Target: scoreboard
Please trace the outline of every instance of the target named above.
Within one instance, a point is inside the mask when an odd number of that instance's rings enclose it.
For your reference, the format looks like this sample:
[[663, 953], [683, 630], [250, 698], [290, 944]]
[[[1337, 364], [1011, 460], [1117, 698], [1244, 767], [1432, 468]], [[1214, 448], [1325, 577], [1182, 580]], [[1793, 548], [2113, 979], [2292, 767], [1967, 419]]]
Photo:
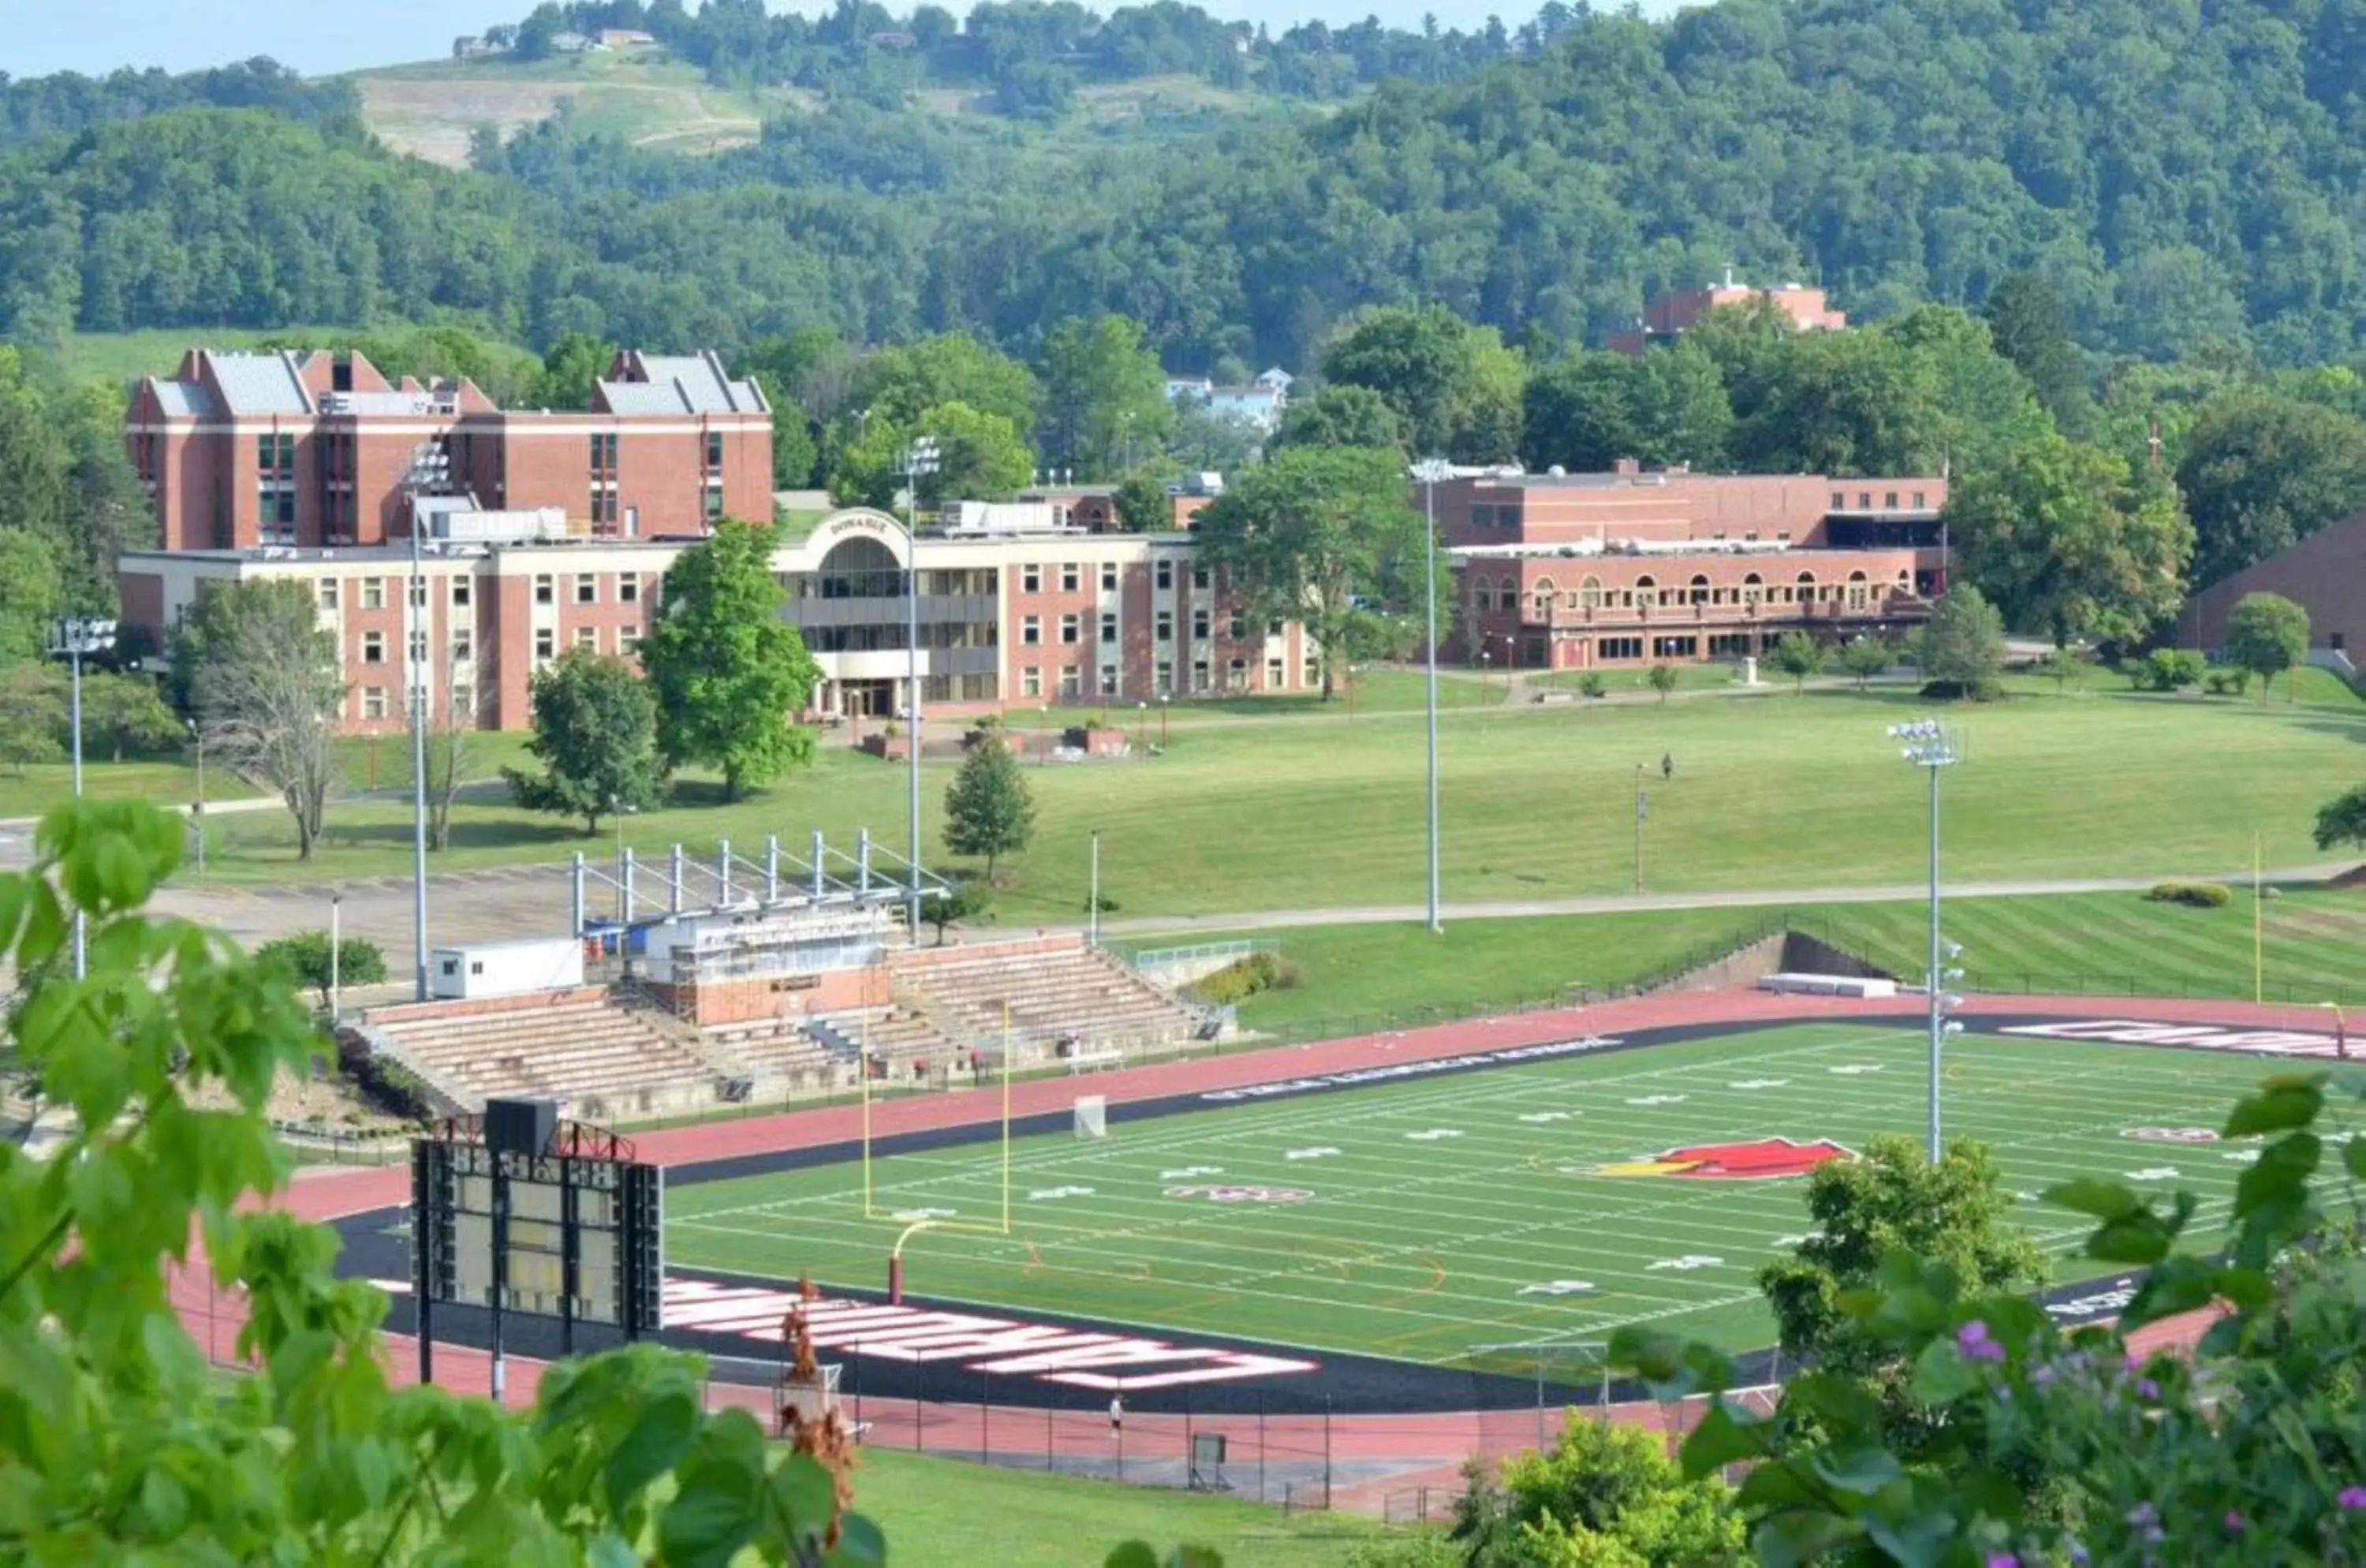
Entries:
[[450, 1135], [413, 1144], [413, 1283], [422, 1302], [483, 1308], [613, 1326], [636, 1338], [661, 1326], [662, 1171], [655, 1166], [610, 1156], [520, 1150]]

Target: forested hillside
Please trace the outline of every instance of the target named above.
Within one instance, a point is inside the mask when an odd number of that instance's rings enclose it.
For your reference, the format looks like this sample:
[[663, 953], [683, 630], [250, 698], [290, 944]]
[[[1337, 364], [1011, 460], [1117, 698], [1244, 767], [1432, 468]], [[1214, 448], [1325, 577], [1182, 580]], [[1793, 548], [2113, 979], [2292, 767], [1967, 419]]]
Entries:
[[[1392, 81], [1319, 123], [1250, 118], [1152, 146], [1053, 151], [1037, 138], [952, 138], [930, 117], [835, 96], [824, 111], [768, 125], [762, 145], [697, 161], [641, 152], [554, 124], [479, 154], [482, 171], [449, 174], [389, 156], [336, 118], [306, 127], [268, 110], [183, 109], [37, 141], [0, 157], [0, 330], [19, 337], [141, 326], [453, 319], [540, 346], [570, 329], [656, 346], [744, 345], [807, 324], [873, 343], [961, 327], [1031, 351], [1057, 319], [1107, 309], [1139, 319], [1170, 367], [1201, 368], [1224, 356], [1307, 366], [1342, 317], [1374, 302], [1438, 301], [1520, 342], [1587, 339], [1632, 318], [1649, 293], [1737, 268], [1758, 280], [1818, 279], [1859, 320], [1893, 316], [1923, 300], [1977, 305], [2008, 272], [2031, 266], [2050, 281], [2086, 347], [2158, 359], [2222, 352], [2295, 365], [2354, 353], [2366, 314], [2366, 0], [1726, 0], [1661, 25], [1581, 8], [1557, 13], [1559, 37], [1440, 85]], [[777, 40], [757, 29], [749, 69], [778, 74]], [[733, 69], [709, 6], [707, 71]]]

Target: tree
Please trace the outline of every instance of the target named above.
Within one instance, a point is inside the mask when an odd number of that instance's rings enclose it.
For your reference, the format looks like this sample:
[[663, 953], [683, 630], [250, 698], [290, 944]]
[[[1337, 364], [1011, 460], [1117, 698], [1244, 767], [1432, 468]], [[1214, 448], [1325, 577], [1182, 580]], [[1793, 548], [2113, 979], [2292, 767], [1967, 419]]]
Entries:
[[1321, 371], [1326, 384], [1363, 387], [1376, 392], [1397, 417], [1413, 451], [1468, 463], [1510, 461], [1517, 456], [1525, 367], [1516, 352], [1504, 347], [1495, 331], [1466, 322], [1441, 305], [1418, 308], [1384, 307], [1372, 310], [1342, 332], [1324, 353]]
[[952, 404], [1005, 421], [1014, 435], [1034, 430], [1038, 420], [1038, 388], [1026, 365], [1004, 355], [965, 332], [949, 332], [876, 352], [854, 371], [844, 408], [867, 412], [873, 426], [882, 421], [908, 428], [922, 424], [929, 411]]
[[1277, 447], [1294, 446], [1405, 447], [1407, 438], [1405, 423], [1380, 392], [1364, 386], [1334, 385], [1318, 388], [1311, 397], [1293, 400], [1286, 407], [1272, 444]]
[[461, 787], [470, 781], [480, 763], [484, 694], [497, 687], [499, 677], [498, 657], [490, 648], [479, 649], [472, 661], [463, 661], [456, 646], [447, 644], [440, 676], [445, 699], [423, 737], [429, 847], [437, 853], [450, 849], [452, 810]]
[[2263, 701], [2274, 677], [2306, 661], [2311, 626], [2305, 608], [2288, 599], [2270, 592], [2252, 592], [2240, 599], [2230, 613], [2225, 648], [2226, 658], [2238, 667], [2260, 677]]
[[1746, 394], [1752, 411], [1739, 419], [1734, 436], [1735, 454], [1745, 469], [1760, 472], [1816, 472], [1839, 476], [1929, 473], [1940, 468], [1951, 426], [1940, 378], [1932, 361], [1887, 333], [1823, 332], [1800, 334], [1784, 341], [1755, 384], [1747, 384], [1734, 400], [1740, 415]]
[[325, 821], [328, 799], [339, 775], [333, 743], [345, 696], [334, 635], [322, 626], [310, 583], [289, 578], [229, 582], [197, 600], [173, 636], [173, 680], [182, 686], [209, 752], [227, 769], [261, 781], [278, 791], [297, 825], [299, 860], [310, 860]]
[[1843, 671], [1856, 679], [1860, 692], [1867, 689], [1870, 678], [1887, 671], [1895, 659], [1894, 650], [1877, 636], [1859, 636], [1844, 644], [1838, 649], [1838, 662]]
[[2342, 846], [2366, 846], [2366, 784], [2351, 788], [2320, 808], [2314, 826], [2313, 836], [2317, 848], [2322, 851]]
[[1648, 683], [1659, 695], [1660, 703], [1664, 705], [1669, 695], [1679, 684], [1681, 677], [1675, 665], [1664, 663], [1658, 663], [1651, 666], [1647, 673]]
[[2038, 400], [2064, 434], [2075, 439], [2084, 438], [2094, 411], [2083, 359], [2072, 337], [2061, 298], [2038, 272], [2024, 270], [2006, 275], [1991, 291], [1982, 311], [1996, 350], [2018, 367], [2030, 383]]
[[1165, 393], [1165, 374], [1138, 321], [1117, 314], [1091, 318], [1071, 317], [1053, 326], [1043, 348], [1044, 451], [1047, 458], [1088, 479], [1127, 472], [1136, 455], [1157, 451], [1175, 425], [1175, 412]]
[[55, 552], [45, 535], [29, 530], [0, 526], [0, 666], [45, 657], [52, 624], [62, 611], [62, 583]]
[[1463, 1549], [1457, 1564], [1569, 1564], [1572, 1568], [1617, 1568], [1735, 1561], [1741, 1553], [1744, 1529], [1730, 1490], [1717, 1477], [1686, 1478], [1656, 1434], [1572, 1409], [1550, 1448], [1520, 1451], [1504, 1461], [1499, 1476], [1470, 1489], [1458, 1503], [1453, 1540]]
[[1290, 447], [1244, 475], [1200, 514], [1194, 528], [1201, 557], [1221, 572], [1254, 619], [1301, 621], [1324, 651], [1323, 698], [1331, 700], [1338, 660], [1352, 654], [1355, 635], [1375, 615], [1418, 606], [1425, 536], [1421, 519], [1409, 506], [1401, 455], [1391, 448]]
[[2175, 479], [2192, 518], [2194, 536], [2193, 581], [2205, 587], [2280, 552], [2329, 525], [2366, 510], [2366, 423], [2330, 408], [2248, 390], [2212, 400], [2195, 416]]
[[525, 750], [544, 766], [539, 776], [504, 767], [502, 776], [521, 808], [582, 818], [586, 837], [597, 832], [601, 818], [621, 809], [643, 809], [657, 803], [662, 790], [659, 713], [650, 684], [623, 660], [575, 647], [535, 673], [529, 689], [533, 733]]
[[2193, 548], [2193, 533], [2172, 488], [2132, 474], [2128, 463], [2115, 455], [2056, 436], [2016, 449], [1995, 470], [1968, 477], [1948, 498], [1947, 515], [1969, 578], [1995, 601], [2010, 625], [2047, 633], [2058, 645], [2078, 637], [2125, 641], [2141, 637], [2181, 603], [2183, 573]]
[[934, 928], [938, 945], [944, 945], [949, 926], [973, 919], [986, 911], [991, 903], [990, 888], [986, 881], [963, 879], [952, 885], [950, 892], [930, 892], [922, 900], [921, 918]]
[[127, 751], [149, 752], [177, 744], [185, 733], [180, 720], [160, 697], [156, 684], [144, 677], [97, 671], [84, 676], [83, 719], [86, 745], [105, 751], [114, 762], [123, 761]]
[[299, 985], [314, 989], [324, 1008], [332, 1003], [332, 986], [380, 984], [388, 978], [388, 968], [383, 951], [377, 944], [364, 938], [341, 936], [334, 942], [335, 960], [332, 963], [332, 940], [328, 932], [314, 931], [274, 940], [258, 947], [254, 954], [257, 964], [280, 970]]
[[26, 765], [58, 761], [65, 754], [62, 738], [68, 725], [68, 696], [62, 673], [49, 666], [28, 663], [0, 669], [0, 761], [21, 778]]
[[1668, 349], [1639, 356], [1606, 352], [1576, 354], [1541, 369], [1528, 380], [1525, 394], [1523, 453], [1532, 465], [1558, 466], [1574, 472], [1608, 471], [1617, 460], [1629, 457], [1651, 468], [1683, 464], [1703, 468], [1722, 468], [1726, 463], [1734, 418], [1721, 371], [1707, 351], [1686, 338]]
[[1825, 647], [1808, 633], [1794, 630], [1783, 633], [1769, 654], [1774, 668], [1795, 680], [1795, 689], [1803, 694], [1805, 682], [1820, 671], [1825, 660]]
[[1955, 586], [1935, 603], [1922, 631], [1920, 665], [1924, 680], [1952, 688], [1959, 695], [1983, 701], [1997, 691], [2005, 659], [2005, 637], [2001, 615], [1976, 588], [1966, 583]]
[[523, 400], [542, 409], [573, 411], [589, 410], [595, 383], [607, 376], [617, 355], [616, 346], [589, 333], [568, 332], [559, 333], [544, 355], [539, 368], [524, 389]]
[[725, 520], [708, 539], [680, 556], [666, 573], [660, 616], [640, 652], [659, 702], [659, 747], [670, 768], [699, 761], [723, 773], [727, 800], [738, 800], [749, 784], [761, 784], [813, 760], [814, 733], [795, 722], [821, 676], [798, 631], [780, 616], [785, 594], [770, 564], [780, 536], [778, 526]]
[[1940, 403], [1940, 457], [1957, 471], [1977, 472], [1991, 468], [2011, 451], [2056, 434], [2056, 423], [2038, 400], [2026, 376], [1994, 346], [1989, 327], [1979, 318], [1950, 306], [1921, 305], [1877, 329], [1927, 368]]
[[905, 471], [914, 440], [927, 436], [937, 443], [937, 467], [916, 480], [917, 508], [926, 511], [952, 500], [1004, 500], [1031, 481], [1034, 457], [1008, 419], [956, 401], [930, 407], [910, 423], [873, 417], [855, 441], [841, 449], [829, 488], [839, 503], [892, 508], [906, 484]]
[[1167, 485], [1176, 476], [1171, 464], [1159, 463], [1132, 470], [1118, 487], [1113, 500], [1120, 525], [1130, 533], [1164, 532], [1173, 529], [1175, 513]]
[[2094, 667], [2094, 656], [2091, 650], [2083, 645], [2075, 644], [2050, 649], [2034, 666], [2034, 672], [2055, 682], [2059, 696], [2070, 683], [2082, 683]]
[[[0, 1426], [12, 1558], [30, 1562], [299, 1561], [417, 1568], [433, 1562], [626, 1562], [647, 1548], [673, 1562], [818, 1562], [830, 1538], [833, 1561], [877, 1564], [885, 1554], [877, 1529], [849, 1511], [842, 1427], [805, 1427], [779, 1449], [745, 1411], [706, 1415], [700, 1359], [644, 1345], [550, 1368], [529, 1412], [511, 1413], [445, 1388], [390, 1388], [381, 1332], [388, 1297], [366, 1280], [334, 1277], [335, 1235], [273, 1201], [293, 1160], [266, 1121], [266, 1100], [282, 1074], [310, 1075], [324, 1043], [297, 996], [216, 928], [150, 915], [145, 906], [176, 864], [185, 825], [143, 803], [81, 800], [43, 818], [28, 871], [0, 874], [0, 908], [27, 913], [0, 929], [0, 962], [23, 986], [10, 1022], [18, 1062], [56, 1105], [51, 1158], [0, 1157], [0, 1209], [8, 1236], [0, 1361], [10, 1367], [11, 1417]], [[246, 1371], [225, 1378], [175, 1311], [186, 1269], [243, 1303], [234, 1351]], [[69, 976], [66, 934], [74, 909], [89, 920], [87, 978]]]
[[1023, 852], [1032, 839], [1035, 810], [1029, 785], [1017, 758], [997, 732], [991, 729], [966, 756], [947, 790], [945, 843], [953, 853], [986, 858], [985, 883], [991, 887], [997, 861], [1001, 855]]

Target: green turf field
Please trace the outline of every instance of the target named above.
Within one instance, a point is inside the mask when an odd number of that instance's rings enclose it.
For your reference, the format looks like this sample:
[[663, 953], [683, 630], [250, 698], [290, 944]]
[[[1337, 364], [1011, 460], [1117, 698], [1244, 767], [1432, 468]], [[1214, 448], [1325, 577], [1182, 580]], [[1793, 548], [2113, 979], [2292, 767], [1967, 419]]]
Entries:
[[[1791, 1028], [1113, 1124], [1105, 1142], [1041, 1136], [1014, 1145], [1011, 1236], [929, 1230], [907, 1247], [907, 1287], [916, 1294], [1446, 1363], [1483, 1344], [1605, 1337], [1617, 1325], [1647, 1320], [1740, 1348], [1770, 1337], [1754, 1272], [1807, 1228], [1802, 1182], [1598, 1170], [1686, 1145], [1775, 1138], [1858, 1145], [1881, 1131], [1920, 1134], [1924, 1112], [1923, 1041], [1915, 1032], [1837, 1023]], [[2014, 1190], [2027, 1194], [2085, 1173], [2192, 1189], [2203, 1201], [2195, 1234], [2207, 1237], [2231, 1193], [2247, 1151], [2129, 1139], [2131, 1126], [2213, 1127], [2271, 1065], [2189, 1052], [1966, 1034], [1955, 1044], [1947, 1077], [1948, 1127], [1992, 1145]], [[848, 1165], [674, 1189], [668, 1196], [670, 1262], [876, 1288], [901, 1221], [863, 1219], [860, 1168]], [[879, 1209], [990, 1221], [1000, 1204], [1000, 1147], [988, 1143], [874, 1161]], [[2026, 1224], [2065, 1263], [2086, 1230], [2077, 1215], [2032, 1205]], [[1217, 1185], [1308, 1194], [1302, 1201], [1211, 1201]]]

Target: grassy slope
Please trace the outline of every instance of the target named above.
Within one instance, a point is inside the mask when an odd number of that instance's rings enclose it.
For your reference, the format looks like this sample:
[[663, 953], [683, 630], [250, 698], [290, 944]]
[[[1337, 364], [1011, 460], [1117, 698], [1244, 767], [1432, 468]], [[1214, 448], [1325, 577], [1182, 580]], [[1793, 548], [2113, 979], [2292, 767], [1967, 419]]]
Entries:
[[1098, 1568], [1114, 1544], [1129, 1539], [1145, 1539], [1162, 1552], [1185, 1540], [1209, 1545], [1245, 1568], [1312, 1568], [1341, 1561], [1350, 1543], [1384, 1534], [1380, 1526], [1354, 1517], [1317, 1513], [1283, 1514], [1277, 1508], [1191, 1493], [1120, 1486], [1088, 1479], [996, 1469], [873, 1448], [862, 1450], [855, 1475], [857, 1507], [883, 1526], [896, 1562], [918, 1564], [992, 1563], [1003, 1568]]
[[[1648, 883], [1654, 892], [1910, 883], [1920, 878], [1925, 826], [1922, 790], [1883, 738], [1882, 726], [1923, 711], [1910, 697], [1835, 692], [1587, 705], [1520, 714], [1459, 709], [1443, 726], [1446, 887], [1454, 900], [1618, 893], [1631, 883], [1633, 767], [1672, 757], [1676, 777], [1651, 780]], [[1170, 749], [1158, 760], [1028, 770], [1038, 807], [1037, 842], [1009, 868], [1018, 883], [997, 899], [1003, 924], [1073, 919], [1081, 905], [1088, 835], [1101, 831], [1103, 887], [1125, 916], [1414, 902], [1421, 897], [1423, 750], [1418, 716], [1366, 705], [1351, 723], [1341, 705], [1309, 718], [1172, 724]], [[1946, 871], [1953, 879], [2225, 872], [2250, 863], [2255, 832], [2270, 865], [2316, 860], [2307, 831], [2316, 806], [2356, 775], [2366, 709], [2102, 694], [2024, 700], [1958, 715], [1970, 759], [1948, 776]], [[634, 818], [625, 838], [643, 847], [825, 830], [848, 839], [859, 825], [900, 839], [904, 821], [900, 771], [833, 746], [812, 770], [727, 808], [693, 779], [676, 806]], [[466, 805], [456, 819], [456, 864], [556, 858], [581, 842], [565, 825], [489, 801]], [[400, 861], [405, 813], [396, 802], [352, 802], [332, 812], [329, 845], [308, 876], [378, 874]], [[239, 820], [221, 874], [253, 882], [299, 875], [284, 822], [261, 814]], [[931, 840], [951, 764], [937, 763], [923, 782]]]
[[144, 375], [166, 375], [176, 367], [185, 351], [194, 347], [231, 350], [251, 347], [264, 342], [289, 339], [322, 341], [349, 333], [350, 328], [292, 326], [284, 328], [260, 329], [220, 327], [159, 328], [120, 333], [76, 333], [67, 337], [58, 355], [62, 367], [74, 380], [130, 381]]

